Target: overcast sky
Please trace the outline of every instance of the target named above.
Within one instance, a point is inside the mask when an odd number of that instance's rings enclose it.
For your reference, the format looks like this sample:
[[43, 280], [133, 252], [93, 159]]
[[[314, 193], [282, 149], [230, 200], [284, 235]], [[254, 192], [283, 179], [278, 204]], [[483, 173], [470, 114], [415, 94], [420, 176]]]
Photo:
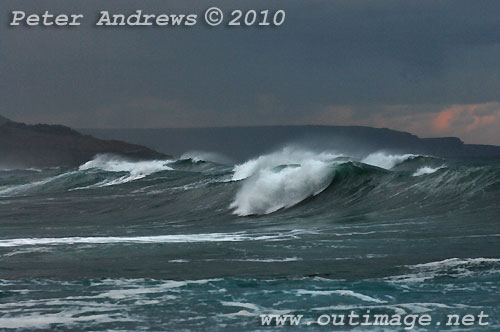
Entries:
[[[0, 8], [0, 114], [17, 121], [59, 123], [79, 128], [124, 128], [308, 124], [363, 125], [409, 131], [420, 136], [457, 136], [469, 143], [500, 144], [500, 1], [423, 1], [355, 1], [286, 0], [280, 1], [219, 1], [215, 0], [141, 1], [120, 0], [94, 1], [57, 0], [49, 1], [1, 0]], [[209, 6], [218, 6], [227, 14], [234, 9], [285, 9], [286, 20], [283, 26], [272, 28], [245, 28], [209, 27], [202, 22], [202, 14]], [[102, 28], [94, 25], [101, 10], [129, 14], [139, 9], [152, 14], [199, 14], [198, 24], [193, 27]], [[85, 15], [81, 26], [68, 28], [9, 26], [12, 10], [23, 10], [29, 13], [81, 13]]]

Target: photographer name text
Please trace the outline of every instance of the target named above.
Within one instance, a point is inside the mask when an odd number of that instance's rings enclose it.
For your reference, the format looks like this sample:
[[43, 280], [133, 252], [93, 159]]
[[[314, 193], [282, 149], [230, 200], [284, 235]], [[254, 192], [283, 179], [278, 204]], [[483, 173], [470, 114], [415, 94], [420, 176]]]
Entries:
[[[201, 23], [205, 25], [212, 26], [275, 27], [283, 25], [285, 21], [286, 15], [284, 9], [274, 10], [265, 9], [263, 10], [241, 10], [237, 9], [228, 11], [224, 11], [217, 7], [211, 7], [200, 13], [185, 13], [181, 14], [165, 13], [157, 14], [151, 13], [147, 13], [140, 9], [128, 14], [118, 13], [113, 13], [106, 10], [100, 11], [98, 17], [93, 23], [97, 27], [191, 27]], [[28, 13], [21, 10], [11, 11], [9, 25], [13, 27], [34, 27], [39, 26], [56, 28], [59, 27], [79, 27], [85, 19], [84, 14], [76, 14], [54, 13], [47, 11], [40, 13]]]

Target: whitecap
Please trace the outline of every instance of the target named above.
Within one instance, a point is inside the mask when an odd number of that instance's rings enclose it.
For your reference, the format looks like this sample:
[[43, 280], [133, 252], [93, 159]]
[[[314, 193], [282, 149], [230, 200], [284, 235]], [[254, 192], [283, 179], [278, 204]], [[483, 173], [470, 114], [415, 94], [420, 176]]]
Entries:
[[445, 166], [436, 167], [424, 166], [422, 167], [421, 167], [414, 172], [412, 176], [420, 176], [434, 173], [440, 169], [445, 168]]
[[64, 237], [42, 238], [24, 238], [4, 239], [0, 240], [0, 247], [13, 247], [39, 245], [47, 245], [51, 246], [56, 245], [91, 244], [143, 244], [166, 243], [185, 243], [208, 242], [231, 242], [254, 241], [273, 241], [294, 238], [298, 232], [295, 231], [290, 232], [273, 234], [251, 234], [242, 232], [232, 233], [212, 233], [190, 234], [165, 235], [149, 236], [101, 237]]
[[390, 154], [383, 152], [376, 152], [368, 155], [368, 156], [361, 160], [361, 162], [367, 164], [378, 167], [383, 168], [388, 170], [391, 169], [397, 165], [403, 163], [404, 161], [418, 157], [418, 155], [410, 154], [405, 154], [401, 155], [395, 154]]
[[367, 302], [382, 303], [386, 303], [386, 301], [380, 300], [366, 295], [349, 290], [306, 290], [300, 289], [296, 291], [298, 295], [324, 296], [338, 295], [343, 296], [348, 296], [356, 298]]
[[233, 170], [234, 173], [232, 178], [233, 182], [247, 178], [263, 169], [272, 169], [278, 166], [282, 165], [299, 164], [305, 161], [314, 160], [330, 163], [344, 156], [333, 152], [323, 152], [319, 153], [310, 151], [307, 151], [292, 147], [286, 147], [279, 151], [261, 156], [255, 159], [252, 159], [242, 164], [236, 165]]
[[234, 214], [241, 216], [256, 214], [268, 214], [283, 208], [289, 208], [309, 197], [319, 194], [328, 187], [334, 178], [336, 161], [340, 155], [328, 152], [317, 153], [289, 148], [284, 148], [283, 150], [251, 160], [243, 164], [234, 167], [233, 180], [240, 180], [244, 179], [243, 183], [230, 207]]
[[173, 160], [161, 160], [139, 161], [130, 161], [117, 156], [102, 154], [97, 156], [92, 160], [85, 163], [79, 167], [79, 171], [83, 171], [93, 169], [97, 169], [109, 172], [128, 172], [129, 176], [124, 176], [117, 179], [102, 182], [98, 186], [106, 186], [120, 184], [143, 178], [154, 173], [173, 169], [169, 165]]

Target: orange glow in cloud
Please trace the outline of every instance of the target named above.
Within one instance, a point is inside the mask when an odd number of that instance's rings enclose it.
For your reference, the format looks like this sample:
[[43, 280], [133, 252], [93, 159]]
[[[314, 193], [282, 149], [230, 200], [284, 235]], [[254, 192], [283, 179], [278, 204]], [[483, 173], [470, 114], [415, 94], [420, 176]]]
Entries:
[[473, 131], [479, 127], [490, 124], [494, 122], [495, 122], [496, 118], [494, 115], [486, 115], [484, 116], [473, 116], [473, 123], [467, 126], [466, 129], [467, 132]]
[[467, 121], [472, 123], [461, 129], [467, 132], [475, 130], [482, 126], [490, 124], [496, 121], [497, 119], [495, 115], [477, 115], [473, 112], [492, 106], [491, 102], [483, 104], [455, 105], [445, 109], [438, 114], [433, 121], [433, 128], [439, 132], [450, 130], [460, 130], [460, 128], [452, 128], [452, 124], [455, 122], [462, 122]]
[[447, 130], [450, 126], [452, 119], [456, 117], [456, 116], [452, 110], [447, 110], [440, 112], [433, 122], [433, 126], [436, 130], [441, 131]]
[[319, 124], [350, 125], [360, 125], [389, 128], [406, 131], [423, 137], [456, 136], [469, 143], [488, 144], [499, 145], [500, 139], [499, 133], [500, 123], [500, 101], [476, 104], [457, 104], [440, 108], [436, 107], [429, 109], [425, 107], [415, 107], [412, 112], [412, 105], [385, 105], [380, 112], [364, 113], [364, 117], [359, 116], [364, 110], [349, 106], [331, 106], [325, 107], [320, 117], [316, 118]]

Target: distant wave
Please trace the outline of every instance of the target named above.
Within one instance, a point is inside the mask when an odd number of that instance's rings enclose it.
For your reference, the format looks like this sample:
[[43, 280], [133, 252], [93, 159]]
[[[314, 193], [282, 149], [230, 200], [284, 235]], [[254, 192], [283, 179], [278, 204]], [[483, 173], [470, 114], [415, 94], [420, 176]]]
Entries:
[[[143, 207], [149, 206], [157, 208], [154, 213], [162, 217], [164, 202], [171, 200], [193, 201], [200, 202], [196, 207], [208, 213], [234, 214], [240, 216], [263, 215], [289, 209], [301, 203], [303, 208], [297, 206], [296, 213], [307, 210], [312, 213], [331, 213], [362, 205], [384, 209], [408, 208], [408, 211], [418, 211], [413, 208], [416, 203], [438, 213], [437, 202], [455, 204], [459, 198], [466, 194], [472, 200], [480, 198], [473, 193], [498, 191], [500, 180], [500, 169], [496, 166], [459, 164], [434, 157], [409, 154], [390, 154], [383, 152], [371, 153], [362, 159], [346, 156], [333, 151], [311, 151], [290, 146], [274, 152], [264, 155], [232, 167], [204, 160], [210, 157], [194, 153], [183, 155], [181, 160], [133, 161], [110, 155], [100, 155], [75, 169], [45, 169], [40, 172], [13, 171], [0, 173], [0, 194], [1, 198], [42, 195], [47, 198], [61, 197], [70, 192], [77, 200], [80, 190], [91, 190], [100, 195], [116, 194], [123, 195], [151, 195]], [[120, 192], [113, 192], [110, 186], [120, 186]], [[485, 200], [477, 204], [489, 204]]]
[[224, 165], [230, 165], [234, 164], [231, 159], [219, 153], [203, 151], [190, 151], [182, 154], [179, 160], [185, 160], [189, 159], [195, 162], [205, 161], [206, 162], [212, 162]]
[[0, 172], [9, 172], [18, 171], [35, 172], [42, 172], [42, 169], [40, 168], [6, 168], [2, 168], [0, 165]]
[[[488, 188], [494, 189], [499, 177], [498, 169], [486, 167], [461, 167], [460, 169], [448, 168], [443, 159], [412, 154], [389, 154], [385, 152], [373, 152], [360, 160], [333, 152], [324, 152], [304, 151], [290, 146], [279, 151], [256, 158], [235, 166], [231, 180], [237, 181], [238, 189], [229, 207], [237, 216], [263, 215], [290, 208], [314, 196], [323, 197], [330, 194], [343, 208], [369, 197], [371, 203], [384, 202], [385, 207], [392, 205], [387, 202], [388, 197], [396, 197], [400, 205], [406, 203], [401, 201], [405, 197], [412, 197], [416, 199], [425, 199], [425, 204], [432, 205], [436, 202], [429, 197], [442, 195], [443, 199], [456, 199], [456, 193], [464, 191], [469, 194]], [[428, 179], [421, 176], [434, 173], [442, 169], [446, 169], [436, 178], [432, 177]], [[324, 208], [325, 200], [315, 208]], [[408, 205], [415, 203], [410, 199]], [[405, 196], [399, 195], [405, 192]]]
[[79, 167], [79, 171], [93, 169], [98, 169], [110, 172], [126, 172], [130, 173], [130, 176], [137, 179], [149, 175], [153, 173], [173, 169], [167, 165], [173, 161], [169, 160], [138, 161], [131, 161], [112, 155], [102, 154], [97, 156], [92, 160], [87, 162]]
[[[0, 186], [0, 196], [6, 197], [13, 196], [19, 196], [50, 191], [63, 191], [102, 187], [116, 185], [138, 180], [157, 172], [172, 170], [169, 164], [173, 162], [169, 160], [137, 161], [130, 161], [114, 155], [103, 154], [97, 156], [92, 160], [87, 162], [79, 167], [78, 170], [60, 170], [63, 172], [56, 175], [50, 176], [27, 183]], [[116, 177], [103, 174], [90, 174], [96, 170], [111, 173], [117, 173]], [[120, 176], [120, 173], [128, 173]], [[36, 172], [43, 173], [43, 170]]]
[[80, 166], [78, 170], [83, 171], [93, 169], [97, 169], [109, 172], [128, 172], [129, 174], [116, 179], [106, 180], [91, 187], [98, 187], [109, 186], [126, 183], [140, 179], [157, 172], [172, 170], [174, 169], [167, 165], [173, 162], [170, 160], [134, 161], [130, 161], [114, 155], [101, 154], [97, 156], [92, 160]]
[[4, 197], [22, 195], [29, 193], [30, 191], [43, 189], [43, 187], [55, 182], [66, 179], [77, 173], [75, 172], [67, 172], [58, 175], [49, 177], [44, 179], [28, 183], [8, 186], [0, 187], [0, 197]]

